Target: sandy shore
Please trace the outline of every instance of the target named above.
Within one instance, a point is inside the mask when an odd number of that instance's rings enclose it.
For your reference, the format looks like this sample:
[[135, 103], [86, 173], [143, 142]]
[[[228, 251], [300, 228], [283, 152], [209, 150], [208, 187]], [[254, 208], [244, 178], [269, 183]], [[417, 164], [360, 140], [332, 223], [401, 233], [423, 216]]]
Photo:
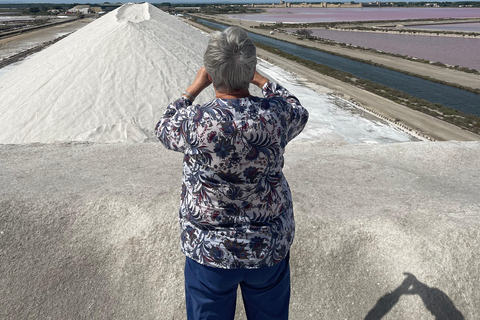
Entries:
[[[351, 85], [316, 72], [304, 66], [264, 50], [258, 49], [259, 57], [287, 70], [313, 84], [313, 88], [318, 91], [335, 94], [355, 103], [360, 106], [384, 118], [394, 121], [402, 127], [411, 129], [424, 136], [437, 140], [480, 141], [480, 135], [475, 134], [448, 123], [409, 108]], [[339, 47], [335, 47], [338, 53], [349, 55], [357, 54], [357, 57], [372, 61], [414, 73], [421, 71], [422, 74], [445, 81], [458, 83], [464, 86], [475, 86], [480, 88], [480, 76], [447, 69], [415, 62], [399, 58], [357, 51]], [[246, 28], [251, 31], [267, 35], [269, 30], [258, 29], [252, 30], [248, 27], [257, 24], [256, 22], [231, 19], [224, 17], [217, 17], [219, 21]], [[297, 38], [282, 34], [275, 34], [274, 37], [278, 39], [293, 42]], [[212, 30], [191, 21], [187, 22], [207, 32]], [[302, 40], [296, 40], [297, 43], [302, 44]], [[324, 46], [331, 49], [333, 46]]]

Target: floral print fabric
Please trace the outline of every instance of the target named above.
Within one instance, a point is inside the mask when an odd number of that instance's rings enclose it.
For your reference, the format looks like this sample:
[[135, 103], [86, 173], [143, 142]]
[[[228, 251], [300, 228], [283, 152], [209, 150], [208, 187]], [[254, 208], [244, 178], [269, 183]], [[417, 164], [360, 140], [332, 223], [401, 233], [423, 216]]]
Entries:
[[280, 262], [287, 254], [293, 241], [295, 227], [291, 194], [288, 184], [282, 172], [285, 145], [302, 131], [308, 119], [308, 111], [300, 105], [297, 98], [279, 84], [268, 82], [263, 88], [264, 98], [253, 97], [234, 99], [215, 99], [203, 105], [194, 105], [187, 99], [183, 97], [170, 104], [155, 128], [155, 134], [166, 148], [184, 153], [182, 193], [179, 213], [182, 249], [185, 255], [203, 265], [227, 269], [268, 267]]

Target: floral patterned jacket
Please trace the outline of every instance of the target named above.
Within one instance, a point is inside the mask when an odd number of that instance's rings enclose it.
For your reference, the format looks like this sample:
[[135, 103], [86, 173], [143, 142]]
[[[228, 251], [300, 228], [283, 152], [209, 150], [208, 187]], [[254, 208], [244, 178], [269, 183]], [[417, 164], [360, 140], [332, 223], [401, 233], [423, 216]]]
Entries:
[[155, 134], [166, 148], [184, 153], [182, 193], [179, 214], [182, 250], [186, 256], [206, 266], [229, 269], [269, 267], [279, 262], [288, 254], [294, 235], [294, 220], [291, 193], [283, 171], [285, 145], [302, 131], [308, 119], [308, 113], [295, 96], [278, 84], [269, 82], [263, 88], [264, 98], [253, 97], [234, 99], [216, 99], [202, 105], [194, 105], [187, 99], [183, 97], [170, 104], [155, 128]]

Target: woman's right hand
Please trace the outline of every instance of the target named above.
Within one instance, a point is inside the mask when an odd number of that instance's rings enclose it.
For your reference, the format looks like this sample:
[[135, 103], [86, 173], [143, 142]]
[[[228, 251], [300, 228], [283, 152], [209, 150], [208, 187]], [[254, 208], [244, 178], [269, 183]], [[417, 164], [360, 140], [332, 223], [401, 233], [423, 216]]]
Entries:
[[212, 83], [205, 69], [205, 67], [201, 67], [197, 73], [196, 77], [193, 82], [187, 89], [186, 91], [189, 93], [194, 97], [198, 96], [200, 93]]
[[255, 70], [255, 73], [253, 78], [251, 81], [251, 83], [257, 86], [262, 89], [265, 84], [265, 83], [269, 82], [269, 79], [265, 77], [260, 74], [259, 74], [257, 70]]

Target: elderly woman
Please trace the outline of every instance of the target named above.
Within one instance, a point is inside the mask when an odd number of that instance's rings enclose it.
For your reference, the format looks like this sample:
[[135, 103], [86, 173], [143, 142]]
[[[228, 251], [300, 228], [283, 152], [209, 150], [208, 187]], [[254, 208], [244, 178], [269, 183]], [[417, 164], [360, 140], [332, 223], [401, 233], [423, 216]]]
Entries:
[[[156, 135], [166, 148], [184, 153], [182, 194], [179, 214], [182, 250], [186, 256], [185, 273], [185, 292], [188, 319], [234, 319], [237, 287], [241, 287], [244, 304], [248, 319], [287, 319], [290, 293], [289, 251], [294, 235], [294, 220], [291, 193], [283, 172], [285, 146], [302, 131], [308, 119], [308, 112], [300, 104], [296, 97], [280, 85], [271, 82], [256, 71], [256, 47], [243, 29], [233, 27], [221, 32], [213, 33], [204, 56], [204, 66], [199, 70], [195, 79], [179, 99], [170, 104], [155, 128]], [[216, 98], [202, 105], [193, 105], [194, 98], [211, 83], [215, 88]], [[248, 88], [251, 83], [263, 89], [264, 98], [251, 96]]]

